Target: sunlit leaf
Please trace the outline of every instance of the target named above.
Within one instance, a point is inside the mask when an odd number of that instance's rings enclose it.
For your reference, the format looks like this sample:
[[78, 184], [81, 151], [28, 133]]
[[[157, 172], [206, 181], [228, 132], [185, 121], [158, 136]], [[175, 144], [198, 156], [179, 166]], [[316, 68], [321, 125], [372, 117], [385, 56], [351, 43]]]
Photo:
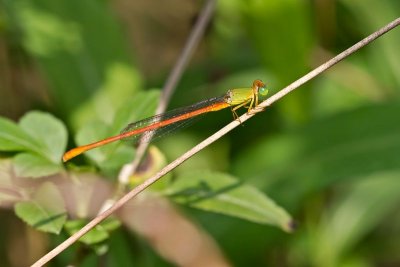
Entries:
[[45, 183], [36, 191], [31, 200], [24, 201], [20, 202], [15, 205], [15, 211], [18, 217], [19, 217], [29, 225], [39, 230], [46, 232], [54, 233], [58, 234], [61, 230], [65, 222], [67, 217], [63, 199], [58, 190], [52, 183]]
[[[156, 91], [150, 91], [152, 92], [140, 93], [132, 101], [132, 102], [118, 110], [116, 117], [113, 121], [112, 125], [107, 125], [101, 122], [93, 122], [86, 125], [78, 131], [76, 138], [77, 145], [82, 145], [94, 142], [117, 134], [130, 123], [154, 114], [155, 109], [159, 93]], [[133, 159], [134, 152], [133, 145], [127, 150], [126, 144], [130, 145], [129, 142], [118, 141], [99, 148], [94, 149], [85, 153], [91, 159], [107, 172], [120, 169], [123, 164], [125, 164]]]
[[[264, 64], [265, 68], [275, 73], [279, 87], [280, 86], [286, 85], [299, 77], [308, 71], [311, 54], [315, 36], [312, 31], [312, 20], [310, 19], [309, 12], [310, 3], [306, 1], [290, 0], [270, 0], [266, 1], [240, 1], [242, 15], [247, 35], [250, 41], [257, 51], [257, 56]], [[308, 94], [311, 92], [306, 90], [301, 92], [293, 92], [285, 97], [285, 101], [276, 103], [276, 107], [282, 110], [281, 115], [285, 121], [295, 124], [305, 121], [309, 113], [308, 104]]]
[[52, 175], [62, 171], [63, 168], [62, 165], [52, 162], [40, 155], [29, 153], [20, 153], [15, 156], [13, 161], [14, 163], [14, 168], [17, 176], [22, 177], [30, 177], [35, 178]]
[[112, 153], [107, 154], [107, 159], [101, 162], [96, 162], [97, 165], [100, 169], [102, 174], [108, 177], [116, 177], [119, 173], [121, 171], [121, 167], [125, 164], [132, 162], [135, 156], [136, 152], [136, 150], [127, 146], [119, 145], [117, 145], [115, 150], [112, 151]]
[[111, 124], [119, 109], [121, 106], [130, 105], [126, 101], [136, 94], [139, 88], [139, 84], [140, 80], [138, 72], [130, 65], [120, 62], [115, 62], [109, 65], [108, 65], [105, 71], [105, 76], [96, 93], [85, 103], [78, 108], [73, 114], [74, 123], [83, 126], [91, 121], [98, 120], [104, 123]]
[[42, 145], [43, 150], [41, 154], [46, 157], [50, 160], [55, 163], [60, 163], [62, 155], [65, 149], [67, 140], [67, 132], [65, 127], [63, 123], [52, 115], [51, 114], [37, 111], [33, 111], [28, 113], [22, 117], [19, 123], [20, 127], [39, 143]]
[[146, 118], [150, 116], [155, 115], [155, 111], [157, 106], [160, 94], [159, 91], [153, 90], [149, 91], [143, 92], [138, 93], [131, 99], [124, 104], [117, 112], [113, 120], [111, 132], [118, 133], [126, 127], [130, 123]]
[[276, 225], [287, 231], [293, 231], [293, 222], [289, 214], [272, 200], [256, 188], [251, 186], [242, 184], [239, 180], [229, 175], [221, 173], [205, 172], [197, 171], [184, 174], [177, 178], [175, 182], [167, 189], [167, 194], [174, 200], [180, 203], [193, 207], [236, 217], [259, 223]]
[[[83, 145], [88, 144], [106, 138], [108, 135], [108, 127], [104, 123], [98, 122], [93, 122], [86, 125], [79, 130], [75, 138], [77, 145]], [[116, 143], [101, 147], [85, 152], [85, 155], [91, 159], [96, 162], [101, 162], [107, 158], [107, 154], [109, 150], [116, 149]]]
[[251, 182], [267, 189], [275, 199], [296, 205], [298, 198], [308, 192], [326, 187], [335, 182], [344, 181], [351, 181], [376, 172], [395, 170], [400, 170], [400, 159], [399, 155], [400, 147], [400, 103], [395, 103], [366, 107], [318, 120], [296, 131], [267, 139], [246, 151], [240, 154], [239, 160], [234, 164], [237, 175], [250, 178]]
[[[120, 225], [114, 220], [116, 219], [109, 219], [105, 221], [107, 222], [103, 222], [97, 225], [91, 230], [78, 240], [88, 245], [91, 245], [99, 243], [109, 238], [109, 233], [107, 232], [111, 229], [115, 229]], [[87, 224], [87, 220], [69, 220], [65, 225], [65, 227], [69, 234], [72, 235], [81, 229], [81, 228]], [[105, 227], [102, 225], [105, 224], [109, 226]], [[107, 227], [111, 227], [110, 229]]]
[[101, 224], [105, 230], [109, 231], [107, 232], [113, 231], [120, 227], [121, 226], [121, 222], [119, 220], [112, 217], [109, 217], [101, 223]]
[[25, 150], [32, 151], [40, 151], [40, 147], [38, 143], [34, 140], [20, 128], [12, 121], [8, 119], [0, 117], [0, 151], [21, 151]]

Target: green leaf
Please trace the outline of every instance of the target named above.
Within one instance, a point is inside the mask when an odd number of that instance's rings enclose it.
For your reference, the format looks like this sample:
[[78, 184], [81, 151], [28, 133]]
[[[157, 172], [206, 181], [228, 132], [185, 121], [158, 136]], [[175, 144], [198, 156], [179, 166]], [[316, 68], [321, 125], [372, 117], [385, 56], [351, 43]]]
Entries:
[[[14, 18], [15, 28], [18, 28], [21, 44], [40, 65], [42, 71], [52, 86], [48, 87], [56, 108], [63, 114], [73, 114], [71, 124], [75, 126], [85, 124], [100, 116], [113, 116], [115, 109], [136, 91], [140, 88], [141, 80], [140, 73], [132, 63], [133, 53], [127, 51], [126, 43], [121, 32], [121, 28], [112, 13], [107, 2], [101, 1], [95, 3], [83, 1], [68, 1], [58, 2], [56, 6], [52, 1], [47, 0], [43, 1], [10, 1], [5, 4], [10, 18]], [[90, 102], [90, 108], [85, 112], [79, 112], [83, 105]], [[75, 11], [79, 9], [79, 15]]]
[[[101, 242], [109, 238], [109, 234], [106, 227], [103, 226], [103, 223], [97, 225], [91, 230], [78, 240], [88, 245], [93, 245]], [[72, 235], [78, 231], [87, 224], [87, 221], [82, 219], [78, 219], [80, 220], [71, 220], [66, 223], [65, 226], [66, 229], [69, 234]], [[110, 226], [112, 225], [111, 223]]]
[[[240, 1], [243, 23], [250, 43], [254, 46], [257, 51], [257, 57], [264, 64], [265, 68], [274, 72], [276, 76], [278, 84], [275, 86], [280, 87], [289, 83], [301, 76], [309, 70], [309, 61], [314, 43], [315, 34], [309, 29], [313, 29], [311, 17], [309, 15], [310, 3], [306, 1], [290, 0], [270, 0], [268, 1]], [[309, 102], [308, 102], [310, 91], [304, 90], [301, 93], [293, 92], [285, 97], [285, 101], [278, 102], [275, 106], [281, 110], [281, 117], [286, 121], [292, 124], [299, 124], [307, 119], [309, 115]]]
[[123, 145], [117, 145], [115, 151], [114, 149], [111, 153], [107, 155], [107, 159], [101, 162], [98, 162], [98, 165], [101, 169], [103, 174], [110, 177], [114, 176], [115, 178], [119, 172], [122, 166], [130, 162], [134, 159], [135, 153], [136, 152], [134, 148]]
[[101, 222], [102, 227], [109, 232], [113, 231], [120, 227], [121, 226], [121, 222], [117, 219], [112, 217], [110, 217]]
[[67, 137], [67, 131], [63, 123], [59, 120], [50, 114], [38, 111], [28, 112], [25, 116], [23, 116], [20, 121], [19, 124], [21, 128], [39, 143], [41, 144], [42, 149], [40, 154], [46, 157], [50, 160], [55, 163], [61, 163], [61, 158], [66, 147]]
[[[275, 69], [282, 81], [290, 81], [298, 77], [303, 71], [307, 69], [307, 64], [305, 64], [309, 56], [313, 42], [313, 36], [310, 17], [308, 12], [309, 3], [295, 0], [271, 0], [269, 1], [252, 1], [246, 2], [240, 1], [244, 24], [250, 39], [258, 51], [259, 55], [269, 69]], [[289, 69], [286, 62], [292, 62]], [[270, 36], [275, 36], [272, 40]], [[296, 58], [295, 63], [292, 58]], [[290, 17], [290, 21], [286, 19]], [[258, 34], [262, 32], [265, 34]]]
[[[121, 166], [132, 160], [135, 152], [133, 148], [129, 148], [121, 144], [121, 142], [116, 142], [85, 152], [85, 156], [89, 157], [93, 161], [107, 173], [111, 173], [116, 170], [120, 169]], [[92, 122], [84, 127], [78, 132], [76, 137], [76, 141], [78, 145], [82, 145], [94, 142], [105, 138], [111, 136], [109, 129], [107, 126], [100, 122]]]
[[194, 171], [196, 172], [189, 172], [179, 177], [167, 190], [167, 194], [179, 203], [205, 210], [224, 214], [240, 218], [259, 223], [276, 225], [289, 232], [293, 230], [293, 221], [288, 213], [260, 191], [256, 188], [248, 185], [243, 185], [240, 181], [233, 177], [226, 174], [220, 173]]
[[39, 230], [46, 232], [54, 233], [58, 234], [61, 230], [65, 222], [67, 217], [62, 196], [55, 185], [49, 182], [42, 185], [35, 193], [32, 200], [19, 202], [15, 206], [15, 211], [18, 217], [19, 217], [29, 225]]
[[35, 178], [52, 175], [57, 173], [63, 170], [62, 164], [56, 164], [43, 157], [40, 155], [28, 153], [18, 153], [14, 158], [14, 168], [17, 176], [22, 177], [30, 177]]
[[118, 109], [126, 105], [131, 105], [126, 101], [132, 97], [130, 96], [135, 95], [138, 88], [139, 78], [138, 73], [130, 66], [121, 62], [114, 62], [105, 68], [105, 79], [98, 89], [97, 93], [93, 96], [83, 105], [74, 111], [73, 116], [74, 123], [82, 126], [94, 120], [100, 120], [105, 123], [109, 123], [113, 121]]
[[146, 118], [155, 114], [156, 109], [158, 101], [159, 101], [160, 93], [158, 90], [149, 90], [151, 91], [141, 92], [136, 94], [135, 97], [126, 102], [117, 112], [113, 120], [111, 132], [114, 133], [118, 133], [126, 127], [130, 123]]
[[0, 117], [0, 151], [21, 151], [25, 150], [32, 151], [40, 151], [39, 145], [28, 135], [12, 121], [8, 119]]
[[[87, 124], [79, 130], [76, 136], [76, 143], [79, 145], [83, 145], [97, 141], [113, 135], [119, 134], [120, 131], [130, 123], [154, 114], [159, 94], [156, 90], [144, 93], [140, 93], [127, 105], [118, 110], [117, 114], [111, 126], [108, 126], [103, 123], [98, 121]], [[134, 152], [132, 148], [127, 149], [126, 147], [121, 146], [125, 142], [116, 142], [94, 149], [84, 153], [99, 166], [104, 168], [107, 172], [120, 168], [124, 164], [132, 160]]]
[[234, 165], [235, 169], [234, 173], [240, 176], [247, 175], [252, 183], [267, 189], [273, 198], [286, 205], [298, 205], [300, 197], [310, 192], [324, 188], [336, 182], [343, 181], [349, 182], [377, 172], [400, 170], [400, 159], [399, 155], [400, 147], [400, 103], [387, 104], [365, 107], [326, 118], [313, 122], [298, 130], [260, 141], [257, 145], [242, 153]]
[[[108, 127], [103, 123], [98, 121], [94, 121], [87, 124], [82, 128], [78, 132], [75, 138], [77, 145], [83, 145], [97, 141], [106, 138], [108, 135]], [[85, 152], [85, 155], [95, 162], [100, 163], [104, 161], [107, 157], [108, 152], [116, 148], [116, 142], [108, 145], [104, 146]]]

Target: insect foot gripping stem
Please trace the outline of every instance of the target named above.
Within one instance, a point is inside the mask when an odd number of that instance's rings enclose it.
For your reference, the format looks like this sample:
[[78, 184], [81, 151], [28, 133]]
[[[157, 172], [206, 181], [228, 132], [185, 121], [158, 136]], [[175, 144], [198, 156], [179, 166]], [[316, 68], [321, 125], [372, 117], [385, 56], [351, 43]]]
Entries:
[[253, 90], [255, 100], [251, 108], [250, 106], [249, 109], [248, 113], [251, 114], [255, 114], [259, 112], [263, 111], [266, 109], [263, 107], [258, 107], [260, 97], [262, 99], [267, 95], [269, 91], [266, 86], [267, 85], [260, 80], [258, 79], [256, 80], [254, 80], [252, 88]]

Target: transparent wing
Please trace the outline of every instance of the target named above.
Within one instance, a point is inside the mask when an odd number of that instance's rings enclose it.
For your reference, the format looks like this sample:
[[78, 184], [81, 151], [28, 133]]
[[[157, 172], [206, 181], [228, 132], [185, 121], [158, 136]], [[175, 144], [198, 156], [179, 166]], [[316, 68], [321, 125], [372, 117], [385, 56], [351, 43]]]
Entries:
[[145, 142], [150, 142], [158, 138], [166, 135], [178, 129], [181, 129], [188, 126], [196, 119], [209, 112], [214, 111], [210, 107], [219, 103], [226, 104], [224, 96], [220, 96], [202, 101], [190, 106], [175, 109], [162, 114], [157, 115], [129, 124], [126, 128], [121, 131], [121, 134], [133, 133], [133, 135], [122, 139], [135, 143], [140, 141]]

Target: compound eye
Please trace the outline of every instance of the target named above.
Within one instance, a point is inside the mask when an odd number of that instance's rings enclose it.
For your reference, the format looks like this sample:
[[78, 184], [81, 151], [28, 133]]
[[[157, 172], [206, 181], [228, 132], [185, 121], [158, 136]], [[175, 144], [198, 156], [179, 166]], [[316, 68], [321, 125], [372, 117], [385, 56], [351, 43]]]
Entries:
[[265, 85], [258, 88], [258, 93], [263, 96], [266, 96], [267, 95], [269, 90], [267, 89]]

